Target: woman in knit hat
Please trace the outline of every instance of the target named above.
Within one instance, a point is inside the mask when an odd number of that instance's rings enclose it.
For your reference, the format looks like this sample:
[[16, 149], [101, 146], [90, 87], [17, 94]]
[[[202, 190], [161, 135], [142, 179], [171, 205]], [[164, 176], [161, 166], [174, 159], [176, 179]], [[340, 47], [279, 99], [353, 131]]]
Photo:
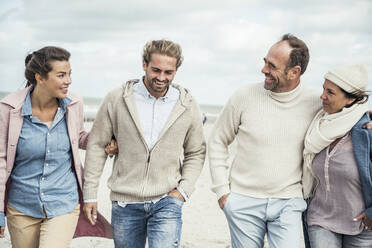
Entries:
[[372, 130], [362, 129], [363, 125], [370, 121], [367, 106], [368, 95], [366, 94], [367, 78], [367, 71], [363, 65], [353, 65], [339, 68], [329, 71], [325, 76], [321, 98], [323, 107], [316, 115], [309, 128], [305, 138], [303, 186], [305, 198], [312, 197], [307, 210], [307, 220], [310, 243], [312, 248], [325, 247], [329, 248], [352, 247], [372, 247], [372, 169], [371, 152]]

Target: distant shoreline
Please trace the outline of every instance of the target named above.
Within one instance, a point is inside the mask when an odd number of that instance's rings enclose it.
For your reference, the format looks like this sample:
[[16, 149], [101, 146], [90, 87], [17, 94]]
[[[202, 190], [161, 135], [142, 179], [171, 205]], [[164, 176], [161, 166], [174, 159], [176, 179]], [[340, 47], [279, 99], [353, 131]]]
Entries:
[[[83, 97], [84, 105], [84, 120], [87, 121], [94, 121], [95, 116], [102, 101], [103, 101], [103, 96], [102, 98], [98, 97]], [[204, 104], [200, 104], [201, 111], [206, 115], [208, 123], [209, 122], [214, 122], [221, 111], [223, 107], [223, 105]], [[8, 92], [0, 91], [0, 99], [2, 99], [11, 92]]]

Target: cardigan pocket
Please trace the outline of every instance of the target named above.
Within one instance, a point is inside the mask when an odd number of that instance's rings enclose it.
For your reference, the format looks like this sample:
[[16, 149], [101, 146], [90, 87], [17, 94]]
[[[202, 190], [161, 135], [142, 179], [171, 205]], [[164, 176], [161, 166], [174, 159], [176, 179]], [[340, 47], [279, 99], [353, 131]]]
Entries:
[[174, 188], [178, 186], [181, 179], [180, 169], [173, 167], [169, 167], [167, 172], [168, 183], [170, 188]]

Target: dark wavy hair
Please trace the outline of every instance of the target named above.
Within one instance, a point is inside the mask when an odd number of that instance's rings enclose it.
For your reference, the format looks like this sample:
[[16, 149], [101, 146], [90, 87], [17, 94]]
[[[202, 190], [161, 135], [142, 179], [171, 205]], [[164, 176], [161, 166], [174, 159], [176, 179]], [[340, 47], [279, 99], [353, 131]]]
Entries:
[[68, 61], [70, 57], [70, 53], [66, 50], [62, 48], [58, 47], [50, 46], [46, 46], [26, 56], [25, 63], [25, 77], [27, 81], [26, 86], [27, 87], [31, 85], [35, 86], [37, 82], [35, 76], [37, 74], [44, 78], [48, 78], [48, 73], [53, 70], [51, 63], [54, 61]]

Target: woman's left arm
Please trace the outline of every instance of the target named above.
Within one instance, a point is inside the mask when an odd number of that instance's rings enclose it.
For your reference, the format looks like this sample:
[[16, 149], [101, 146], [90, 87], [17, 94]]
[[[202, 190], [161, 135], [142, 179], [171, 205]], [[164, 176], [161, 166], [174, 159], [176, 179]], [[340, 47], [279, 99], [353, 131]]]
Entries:
[[[79, 110], [78, 117], [79, 123], [77, 123], [79, 128], [79, 148], [81, 149], [86, 150], [87, 145], [90, 133], [85, 131], [84, 126], [84, 118], [83, 105], [82, 101], [78, 101], [78, 112]], [[118, 154], [118, 147], [115, 138], [113, 137], [111, 141], [111, 142], [106, 145], [105, 150], [106, 154], [111, 156], [109, 157], [111, 157]]]

